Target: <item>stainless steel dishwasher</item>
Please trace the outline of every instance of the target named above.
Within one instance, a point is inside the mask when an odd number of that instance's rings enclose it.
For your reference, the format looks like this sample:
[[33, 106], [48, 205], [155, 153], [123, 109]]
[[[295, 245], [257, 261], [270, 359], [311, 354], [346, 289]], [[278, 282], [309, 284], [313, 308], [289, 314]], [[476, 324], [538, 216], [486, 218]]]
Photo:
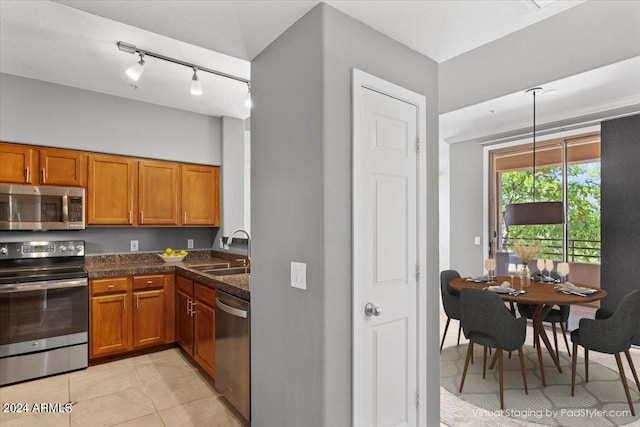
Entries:
[[250, 303], [246, 301], [216, 289], [215, 340], [215, 384], [218, 391], [235, 407], [237, 411], [250, 421]]

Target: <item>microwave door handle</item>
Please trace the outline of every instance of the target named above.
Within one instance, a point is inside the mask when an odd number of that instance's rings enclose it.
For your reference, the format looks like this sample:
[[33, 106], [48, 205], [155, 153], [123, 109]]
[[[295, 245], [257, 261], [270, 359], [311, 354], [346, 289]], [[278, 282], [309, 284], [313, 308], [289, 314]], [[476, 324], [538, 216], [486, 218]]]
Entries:
[[69, 208], [68, 210], [69, 198], [66, 194], [62, 196], [62, 210], [63, 220], [64, 224], [68, 224], [69, 220], [69, 214], [68, 216]]

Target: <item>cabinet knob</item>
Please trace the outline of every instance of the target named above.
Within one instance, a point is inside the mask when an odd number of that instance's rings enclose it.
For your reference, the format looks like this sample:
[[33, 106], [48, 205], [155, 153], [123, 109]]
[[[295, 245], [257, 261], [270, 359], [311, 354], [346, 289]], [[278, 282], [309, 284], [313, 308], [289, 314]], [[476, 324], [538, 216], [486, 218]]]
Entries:
[[113, 286], [115, 285], [111, 284], [107, 286], [109, 287], [107, 288], [111, 288], [110, 289], [115, 287]]
[[154, 282], [152, 280], [148, 280], [147, 283], [148, 284], [150, 285]]

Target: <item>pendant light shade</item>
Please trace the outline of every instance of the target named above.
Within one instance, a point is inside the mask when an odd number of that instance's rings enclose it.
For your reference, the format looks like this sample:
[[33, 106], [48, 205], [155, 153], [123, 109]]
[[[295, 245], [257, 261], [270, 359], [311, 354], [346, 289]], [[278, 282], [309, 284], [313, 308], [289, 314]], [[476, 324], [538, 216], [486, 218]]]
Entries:
[[560, 224], [564, 223], [564, 208], [562, 202], [533, 202], [529, 203], [511, 204], [506, 206], [506, 225], [533, 225]]
[[532, 93], [533, 97], [533, 169], [532, 202], [528, 203], [510, 204], [506, 206], [505, 217], [505, 223], [507, 226], [516, 225], [533, 225], [564, 224], [564, 206], [563, 202], [535, 202], [536, 166], [536, 93], [541, 92], [543, 88], [537, 87], [526, 91], [528, 93]]

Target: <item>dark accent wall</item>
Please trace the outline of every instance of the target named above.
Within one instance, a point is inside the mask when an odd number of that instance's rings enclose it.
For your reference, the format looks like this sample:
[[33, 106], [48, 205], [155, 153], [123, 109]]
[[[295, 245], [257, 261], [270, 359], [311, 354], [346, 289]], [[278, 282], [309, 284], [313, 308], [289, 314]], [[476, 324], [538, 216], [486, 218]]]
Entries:
[[601, 286], [610, 294], [601, 302], [602, 308], [615, 309], [625, 294], [640, 288], [640, 115], [631, 116], [602, 122], [601, 129], [601, 164], [602, 168], [601, 199], [601, 245], [602, 249], [601, 268]]

